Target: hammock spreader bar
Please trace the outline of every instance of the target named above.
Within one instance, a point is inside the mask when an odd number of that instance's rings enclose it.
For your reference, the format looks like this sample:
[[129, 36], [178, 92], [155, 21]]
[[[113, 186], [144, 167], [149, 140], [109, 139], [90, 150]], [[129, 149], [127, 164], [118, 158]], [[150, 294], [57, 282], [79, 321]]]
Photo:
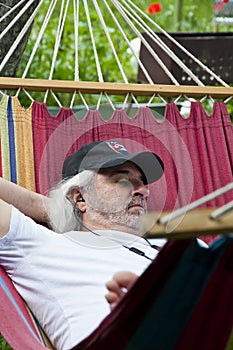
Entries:
[[33, 79], [10, 78], [4, 77], [0, 77], [0, 90], [16, 90], [20, 88], [23, 88], [27, 90], [36, 92], [41, 91], [51, 90], [55, 92], [72, 93], [79, 90], [81, 93], [94, 94], [99, 94], [105, 92], [110, 95], [125, 95], [130, 92], [136, 96], [151, 96], [154, 94], [158, 94], [163, 97], [177, 97], [181, 95], [184, 95], [189, 97], [198, 98], [209, 96], [222, 99], [233, 96], [233, 87], [194, 86], [184, 85], [180, 86], [172, 85], [133, 84], [100, 82], [92, 82], [84, 81], [80, 82], [68, 81]]

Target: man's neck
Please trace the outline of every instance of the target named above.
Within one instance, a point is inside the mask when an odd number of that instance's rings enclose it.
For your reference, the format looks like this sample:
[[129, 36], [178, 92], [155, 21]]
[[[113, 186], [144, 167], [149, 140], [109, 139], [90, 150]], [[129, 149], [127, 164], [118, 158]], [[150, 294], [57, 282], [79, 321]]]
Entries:
[[118, 225], [113, 223], [109, 223], [101, 222], [101, 224], [97, 223], [85, 222], [83, 222], [82, 230], [85, 231], [105, 230], [111, 230], [123, 232], [131, 234], [138, 236], [140, 235], [138, 230], [135, 229], [124, 225]]

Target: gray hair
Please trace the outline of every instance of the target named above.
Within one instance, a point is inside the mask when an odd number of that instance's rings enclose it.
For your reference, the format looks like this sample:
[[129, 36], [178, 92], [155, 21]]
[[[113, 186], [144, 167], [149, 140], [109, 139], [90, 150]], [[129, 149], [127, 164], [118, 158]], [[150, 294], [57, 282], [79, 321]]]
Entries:
[[[70, 196], [72, 189], [77, 188], [88, 191], [89, 186], [93, 183], [96, 172], [91, 170], [86, 170], [82, 172], [67, 180], [62, 181], [56, 188], [50, 191], [49, 196], [50, 200], [46, 206], [47, 213], [49, 218], [49, 224], [52, 229], [58, 233], [62, 233], [71, 231], [76, 230], [80, 230], [82, 225], [82, 220], [77, 209], [76, 216], [75, 213], [76, 208], [75, 208]], [[80, 220], [77, 219], [77, 214], [80, 218]]]

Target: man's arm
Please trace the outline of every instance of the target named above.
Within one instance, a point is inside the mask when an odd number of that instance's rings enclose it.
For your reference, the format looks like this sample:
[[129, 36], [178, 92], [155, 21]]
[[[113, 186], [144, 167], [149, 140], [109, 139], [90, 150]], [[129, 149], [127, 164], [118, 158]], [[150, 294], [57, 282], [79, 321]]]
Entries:
[[2, 238], [9, 230], [10, 226], [11, 210], [11, 206], [5, 202], [0, 199], [0, 238]]
[[[28, 190], [22, 187], [4, 179], [0, 177], [0, 198], [7, 203], [4, 204], [11, 204], [20, 210], [21, 212], [30, 217], [38, 222], [42, 222], [46, 223], [48, 218], [47, 219], [47, 214], [45, 209], [46, 203], [49, 199], [47, 197]], [[2, 212], [0, 217], [2, 218]], [[8, 209], [3, 209], [6, 210]], [[1, 227], [1, 222], [0, 225]]]

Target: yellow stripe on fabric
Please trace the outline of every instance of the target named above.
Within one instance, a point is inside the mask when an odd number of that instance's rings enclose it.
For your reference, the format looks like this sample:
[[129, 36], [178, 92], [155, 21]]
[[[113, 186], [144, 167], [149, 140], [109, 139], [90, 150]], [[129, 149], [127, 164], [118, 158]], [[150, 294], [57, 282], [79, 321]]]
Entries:
[[17, 97], [15, 95], [12, 99], [12, 108], [14, 124], [15, 136], [16, 163], [17, 175], [17, 183], [22, 186], [30, 190], [35, 191], [36, 189], [35, 182], [34, 159], [33, 146], [32, 123], [32, 104], [28, 109], [24, 109], [21, 105]]
[[5, 95], [2, 99], [0, 103], [0, 125], [1, 145], [2, 165], [2, 177], [8, 180], [10, 180], [10, 155], [9, 148], [8, 127], [8, 123], [7, 110], [8, 106], [9, 96]]
[[233, 327], [232, 330], [230, 334], [230, 336], [228, 340], [227, 345], [225, 348], [225, 350], [232, 350], [233, 348]]

